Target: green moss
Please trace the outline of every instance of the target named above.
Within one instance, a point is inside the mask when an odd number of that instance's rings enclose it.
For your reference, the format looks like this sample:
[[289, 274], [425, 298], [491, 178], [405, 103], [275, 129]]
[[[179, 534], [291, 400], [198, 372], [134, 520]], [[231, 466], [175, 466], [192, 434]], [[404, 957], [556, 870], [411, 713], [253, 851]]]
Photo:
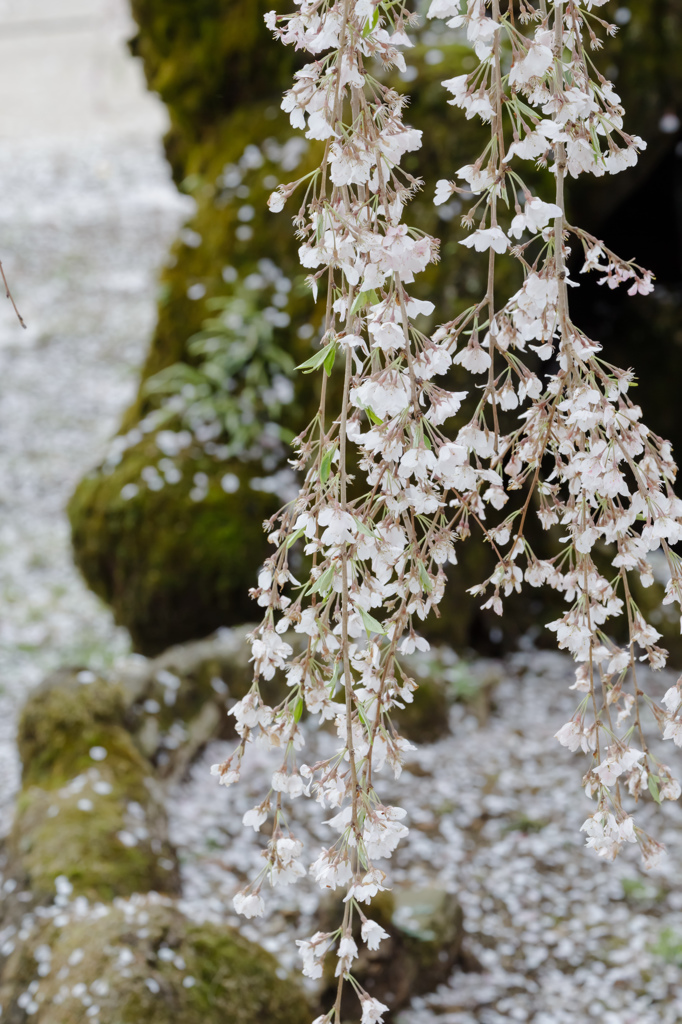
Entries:
[[[126, 910], [109, 908], [107, 915], [75, 922], [60, 930], [50, 926], [33, 939], [32, 944], [19, 948], [11, 957], [0, 980], [0, 998], [8, 1020], [24, 1020], [16, 1001], [34, 979], [40, 982], [33, 996], [38, 1008], [32, 1017], [36, 1024], [84, 1024], [89, 1020], [77, 986], [99, 1007], [97, 1019], [104, 1024], [220, 1024], [308, 1024], [311, 1015], [299, 990], [288, 978], [280, 979], [275, 958], [231, 930], [191, 923], [171, 905], [155, 901], [130, 903]], [[39, 981], [33, 954], [37, 944], [51, 946], [51, 974]]]
[[[271, 259], [287, 277], [299, 283], [288, 306], [292, 326], [282, 336], [298, 363], [309, 355], [310, 342], [297, 337], [298, 328], [304, 323], [320, 324], [321, 311], [316, 311], [297, 257], [297, 245], [287, 211], [275, 216], [267, 209], [267, 198], [272, 190], [271, 179], [303, 176], [319, 164], [319, 144], [309, 144], [300, 154], [300, 163], [286, 175], [276, 160], [268, 159], [267, 152], [276, 154], [294, 135], [285, 116], [278, 113], [273, 121], [269, 104], [260, 102], [232, 111], [213, 127], [210, 138], [195, 143], [187, 155], [185, 174], [198, 207], [188, 226], [201, 243], [188, 245], [180, 239], [173, 245], [168, 266], [163, 272], [156, 330], [141, 377], [140, 394], [124, 418], [123, 429], [129, 429], [152, 405], [143, 398], [143, 384], [149, 377], [176, 362], [188, 360], [187, 342], [201, 327], [207, 316], [206, 302], [229, 291], [221, 275], [226, 264], [235, 267], [243, 278], [257, 269], [259, 259]], [[248, 189], [248, 197], [237, 196], [235, 187], [224, 187], [223, 171], [227, 167], [236, 168], [248, 145], [261, 146], [266, 138], [269, 142], [260, 167], [243, 171], [242, 187]], [[239, 212], [246, 204], [255, 211], [249, 223], [252, 238], [238, 238]], [[193, 301], [187, 296], [188, 288], [199, 283], [206, 289], [205, 301]], [[290, 417], [292, 428], [305, 425], [306, 408]], [[310, 378], [302, 379], [306, 405], [312, 400]]]
[[[140, 892], [178, 893], [179, 877], [173, 850], [165, 837], [165, 813], [144, 784], [145, 775], [134, 773], [130, 761], [109, 754], [107, 768], [92, 769], [84, 785], [76, 791], [66, 783], [62, 788], [47, 790], [32, 785], [24, 789], [18, 798], [14, 825], [7, 843], [12, 874], [21, 876], [38, 901], [55, 896], [55, 878], [64, 876], [71, 882], [75, 894], [105, 900]], [[106, 796], [96, 791], [103, 781], [112, 787]], [[147, 838], [137, 839], [133, 831], [142, 824]], [[120, 835], [133, 837], [135, 846], [124, 845]], [[129, 813], [130, 804], [135, 804], [135, 815]]]
[[290, 982], [284, 983], [279, 979], [274, 958], [233, 932], [223, 932], [203, 926], [190, 928], [187, 935], [186, 960], [188, 968], [199, 983], [189, 990], [188, 1002], [198, 1022], [212, 1015], [218, 1020], [238, 1024], [265, 1021], [289, 1023], [308, 1021], [307, 1010], [304, 999]]
[[32, 693], [21, 712], [18, 731], [18, 747], [23, 766], [23, 778], [25, 784], [58, 785], [92, 763], [88, 751], [109, 736], [115, 737], [114, 743], [128, 749], [131, 743], [121, 727], [124, 713], [124, 697], [122, 687], [98, 678], [89, 683], [80, 683], [76, 672], [64, 670], [52, 675]]
[[[178, 892], [179, 880], [175, 856], [167, 838], [165, 810], [155, 792], [149, 763], [142, 755], [123, 725], [125, 706], [122, 688], [99, 680], [82, 684], [76, 672], [63, 671], [50, 677], [29, 699], [19, 720], [18, 745], [23, 764], [23, 787], [17, 801], [15, 818], [8, 842], [10, 872], [21, 878], [40, 900], [54, 895], [56, 877], [66, 876], [80, 895], [107, 899], [140, 891]], [[104, 758], [96, 761], [90, 751], [102, 747]]]
[[[140, 475], [144, 466], [156, 464], [161, 456], [152, 436], [133, 449], [113, 472], [84, 478], [69, 505], [76, 563], [96, 593], [111, 604], [116, 620], [129, 628], [136, 649], [152, 656], [172, 644], [206, 635], [220, 626], [243, 621], [249, 614], [248, 588], [254, 584], [254, 568], [270, 553], [261, 523], [275, 512], [278, 502], [272, 496], [249, 488], [250, 474], [242, 464], [227, 464], [186, 453], [175, 460], [183, 475], [182, 481], [155, 492], [146, 486]], [[210, 478], [207, 493], [201, 502], [192, 500], [193, 476], [202, 471]], [[219, 483], [227, 471], [236, 474], [242, 483], [235, 494], [226, 494]], [[123, 486], [133, 483], [140, 489], [129, 501], [120, 496]]]
[[169, 110], [172, 126], [167, 142], [167, 150], [179, 182], [187, 175], [188, 150], [192, 144], [205, 138], [226, 113], [266, 97], [272, 98], [289, 86], [294, 67], [302, 62], [292, 49], [275, 46], [263, 22], [263, 16], [267, 10], [289, 11], [289, 6], [284, 0], [132, 0], [132, 13], [141, 29], [130, 45], [133, 52], [142, 58], [150, 88], [159, 93]]

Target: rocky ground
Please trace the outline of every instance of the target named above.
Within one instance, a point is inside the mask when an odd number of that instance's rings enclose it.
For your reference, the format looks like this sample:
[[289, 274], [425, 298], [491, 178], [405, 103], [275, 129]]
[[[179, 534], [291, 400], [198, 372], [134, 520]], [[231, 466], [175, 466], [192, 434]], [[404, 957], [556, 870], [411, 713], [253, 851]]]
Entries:
[[[64, 505], [78, 479], [97, 459], [135, 388], [135, 378], [153, 323], [156, 272], [188, 208], [172, 187], [157, 138], [12, 143], [0, 151], [0, 253], [29, 330], [21, 331], [7, 305], [0, 308], [0, 826], [6, 832], [18, 783], [18, 764], [13, 739], [15, 713], [25, 694], [49, 669], [68, 662], [100, 669], [127, 655], [128, 641], [72, 569]], [[558, 746], [551, 736], [571, 713], [570, 666], [560, 657], [527, 653], [504, 664], [491, 713], [483, 725], [460, 704], [452, 708], [452, 736], [414, 752], [401, 781], [385, 783], [386, 799], [407, 807], [412, 831], [392, 865], [396, 885], [440, 885], [457, 894], [464, 908], [468, 952], [479, 960], [481, 971], [454, 974], [450, 983], [401, 1014], [401, 1024], [499, 1024], [510, 1021], [575, 1024], [598, 1018], [604, 1024], [674, 1024], [682, 1018], [682, 836], [680, 807], [667, 805], [653, 817], [652, 831], [668, 843], [669, 857], [647, 877], [630, 849], [616, 865], [603, 864], [584, 850], [579, 828], [589, 808], [579, 786], [584, 763]], [[241, 828], [240, 815], [262, 795], [271, 764], [256, 751], [241, 789], [225, 791], [208, 775], [209, 764], [221, 760], [230, 744], [214, 744], [168, 797], [172, 836], [181, 854], [186, 909], [195, 919], [231, 919], [231, 896], [253, 869], [263, 838]], [[308, 885], [272, 893], [269, 916], [242, 929], [293, 967], [293, 937], [312, 932], [318, 894]], [[303, 799], [296, 804], [296, 828], [311, 852], [330, 837], [324, 812]]]

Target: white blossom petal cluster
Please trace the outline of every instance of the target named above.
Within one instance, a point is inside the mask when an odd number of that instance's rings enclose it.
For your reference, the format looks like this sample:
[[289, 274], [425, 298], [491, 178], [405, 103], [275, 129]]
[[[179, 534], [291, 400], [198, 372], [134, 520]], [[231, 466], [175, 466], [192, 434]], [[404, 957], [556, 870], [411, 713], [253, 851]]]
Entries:
[[[457, 415], [468, 393], [447, 386], [454, 355], [448, 338], [431, 337], [422, 327], [435, 308], [407, 291], [417, 276], [438, 258], [438, 242], [402, 221], [405, 206], [420, 182], [400, 170], [403, 157], [421, 148], [421, 132], [405, 123], [406, 98], [378, 82], [371, 65], [406, 69], [403, 54], [414, 19], [405, 3], [370, 0], [297, 0], [292, 15], [267, 14], [266, 24], [281, 41], [310, 56], [281, 103], [294, 126], [325, 149], [320, 169], [303, 180], [281, 184], [270, 197], [269, 209], [279, 213], [300, 185], [308, 189], [296, 222], [300, 260], [314, 294], [327, 294], [324, 335], [302, 371], [321, 371], [323, 382], [319, 414], [295, 442], [294, 468], [302, 475], [301, 493], [267, 527], [275, 552], [263, 566], [252, 594], [265, 616], [251, 636], [254, 681], [251, 691], [230, 709], [241, 742], [228, 762], [213, 769], [225, 786], [238, 781], [243, 753], [253, 740], [282, 754], [264, 801], [244, 814], [244, 826], [272, 830], [261, 873], [235, 899], [235, 909], [248, 916], [263, 912], [262, 887], [292, 884], [308, 870], [321, 887], [346, 892], [340, 929], [299, 942], [305, 975], [320, 978], [326, 954], [335, 949], [337, 977], [351, 980], [360, 1001], [362, 1022], [382, 1022], [387, 1007], [363, 991], [353, 976], [358, 936], [373, 951], [388, 934], [360, 909], [387, 887], [383, 867], [407, 832], [402, 808], [383, 805], [375, 789], [377, 776], [390, 769], [397, 778], [410, 745], [393, 726], [391, 714], [412, 700], [416, 684], [400, 668], [399, 653], [428, 648], [417, 627], [444, 596], [445, 564], [456, 561], [453, 543], [444, 527], [455, 458], [439, 428]], [[307, 795], [333, 811], [328, 822], [336, 841], [305, 866], [306, 852], [287, 824], [287, 802]], [[304, 711], [333, 725], [330, 758], [311, 766], [302, 761], [303, 737], [299, 724]], [[272, 681], [286, 684], [288, 694], [276, 707], [266, 703], [260, 687]], [[292, 551], [302, 551], [312, 565], [307, 579], [296, 580], [291, 567]], [[330, 409], [327, 381], [339, 366], [340, 411]], [[472, 173], [468, 183], [480, 189], [489, 184]]]
[[[570, 320], [570, 240], [584, 251], [583, 273], [596, 271], [609, 289], [625, 282], [631, 295], [651, 292], [652, 274], [612, 253], [601, 240], [565, 221], [565, 182], [582, 174], [611, 175], [635, 164], [646, 144], [625, 132], [620, 97], [586, 58], [586, 16], [599, 0], [510, 1], [502, 14], [500, 0], [433, 0], [428, 13], [464, 33], [480, 62], [474, 71], [444, 81], [451, 104], [490, 127], [484, 154], [435, 186], [437, 206], [457, 193], [473, 203], [463, 219], [472, 260], [487, 262], [487, 289], [480, 301], [434, 331], [428, 325], [435, 306], [407, 290], [438, 255], [438, 241], [404, 223], [405, 206], [421, 182], [400, 169], [402, 158], [421, 147], [421, 131], [404, 123], [407, 100], [371, 72], [372, 64], [405, 71], [403, 55], [415, 17], [402, 0], [296, 0], [294, 14], [267, 13], [266, 24], [281, 41], [308, 55], [282, 105], [293, 125], [324, 150], [320, 168], [300, 180], [281, 184], [269, 199], [275, 213], [304, 185], [305, 199], [294, 221], [313, 296], [326, 296], [322, 337], [300, 370], [321, 373], [319, 413], [293, 444], [301, 491], [266, 525], [274, 550], [251, 593], [265, 615], [251, 636], [254, 677], [251, 691], [230, 709], [241, 741], [230, 759], [213, 770], [225, 786], [238, 782], [245, 748], [254, 740], [282, 756], [268, 795], [244, 815], [245, 827], [272, 829], [261, 873], [234, 899], [237, 911], [249, 917], [263, 912], [262, 886], [289, 885], [308, 871], [322, 888], [346, 890], [339, 928], [298, 943], [306, 976], [320, 978], [325, 956], [333, 950], [340, 995], [322, 1022], [340, 1024], [342, 986], [347, 979], [359, 999], [363, 1024], [381, 1024], [388, 1008], [365, 992], [353, 974], [360, 941], [373, 951], [387, 933], [361, 909], [388, 886], [383, 865], [407, 833], [404, 810], [383, 804], [375, 785], [384, 770], [399, 776], [409, 744], [398, 734], [392, 715], [412, 700], [416, 684], [403, 669], [401, 655], [429, 650], [419, 626], [443, 599], [447, 566], [457, 566], [457, 546], [476, 532], [496, 555], [495, 568], [472, 592], [500, 616], [506, 599], [528, 588], [550, 587], [565, 609], [548, 627], [575, 660], [579, 705], [573, 718], [556, 732], [558, 743], [593, 759], [583, 783], [598, 807], [583, 826], [589, 848], [609, 860], [626, 844], [638, 843], [647, 867], [654, 863], [661, 847], [639, 827], [624, 804], [649, 794], [657, 801], [679, 798], [681, 786], [648, 749], [641, 721], [648, 706], [667, 737], [682, 747], [682, 699], [677, 687], [667, 690], [661, 709], [640, 689], [639, 662], [660, 670], [668, 656], [634, 600], [633, 579], [647, 588], [655, 582], [654, 557], [668, 565], [665, 603], [682, 599], [682, 563], [673, 548], [682, 538], [682, 503], [673, 492], [676, 470], [669, 444], [644, 426], [642, 409], [629, 397], [634, 375], [606, 362], [599, 345]], [[307, 795], [329, 810], [330, 844], [306, 867], [307, 852], [287, 824], [287, 803]], [[330, 755], [311, 765], [302, 760], [304, 711], [329, 725]], [[495, 290], [496, 263], [502, 257], [519, 259], [523, 279], [512, 297], [500, 302]], [[535, 196], [516, 165], [528, 159], [551, 166], [554, 194]], [[541, 557], [534, 551], [530, 520], [554, 537], [557, 555]], [[274, 707], [262, 695], [273, 680], [284, 695]], [[302, 553], [309, 568], [301, 581], [293, 573]]]
[[[483, 606], [502, 615], [505, 599], [527, 586], [550, 588], [566, 602], [566, 612], [548, 625], [559, 645], [577, 661], [575, 686], [582, 699], [574, 717], [555, 733], [560, 745], [593, 758], [585, 780], [586, 794], [598, 802], [598, 810], [583, 826], [590, 849], [611, 860], [625, 843], [637, 842], [648, 867], [661, 850], [622, 808], [624, 798], [678, 799], [680, 787], [668, 768], [655, 760], [643, 733], [644, 711], [650, 708], [665, 737], [682, 747], [682, 696], [676, 686], [666, 691], [662, 710], [640, 689], [639, 662], [657, 671], [667, 664], [660, 633], [645, 619], [634, 598], [633, 580], [647, 588], [655, 584], [654, 559], [664, 559], [668, 575], [663, 602], [681, 604], [682, 564], [673, 547], [682, 539], [682, 503], [673, 490], [677, 471], [669, 444], [644, 425], [642, 409], [628, 397], [634, 375], [606, 362], [600, 346], [571, 321], [568, 260], [572, 238], [585, 255], [581, 273], [598, 272], [600, 284], [613, 289], [625, 283], [631, 296], [653, 291], [652, 273], [611, 253], [603, 241], [566, 222], [565, 182], [582, 174], [616, 174], [635, 164], [646, 143], [624, 129], [624, 111], [613, 85], [595, 71], [585, 52], [596, 37], [586, 14], [602, 4], [596, 0], [554, 0], [533, 11], [521, 2], [502, 12], [499, 0], [433, 0], [428, 16], [446, 18], [450, 26], [464, 28], [480, 62], [473, 72], [443, 81], [452, 104], [491, 127], [488, 145], [478, 160], [437, 183], [435, 202], [439, 206], [457, 192], [474, 202], [462, 221], [471, 230], [461, 243], [488, 258], [488, 292], [482, 300], [439, 331], [435, 337], [453, 353], [453, 363], [488, 380], [474, 414], [455, 439], [462, 447], [455, 457], [446, 444], [438, 451], [464, 517], [475, 520], [498, 555], [495, 570], [471, 592], [485, 597]], [[493, 285], [497, 257], [509, 251], [522, 262], [523, 284], [507, 302], [496, 304]], [[516, 163], [528, 160], [549, 164], [556, 183], [552, 196], [533, 195]], [[556, 539], [557, 556], [543, 559], [534, 552], [527, 523], [533, 515]], [[492, 511], [504, 510], [505, 518], [492, 521]]]

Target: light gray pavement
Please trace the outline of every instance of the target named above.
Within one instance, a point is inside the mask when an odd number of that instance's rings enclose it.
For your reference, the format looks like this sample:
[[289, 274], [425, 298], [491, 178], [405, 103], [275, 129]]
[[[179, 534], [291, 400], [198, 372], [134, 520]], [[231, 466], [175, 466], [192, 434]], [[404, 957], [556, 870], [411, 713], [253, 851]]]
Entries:
[[160, 142], [167, 118], [161, 102], [146, 92], [142, 72], [123, 45], [133, 28], [123, 0], [0, 0], [0, 256], [28, 328], [23, 332], [0, 292], [0, 835], [7, 829], [19, 772], [13, 740], [15, 713], [26, 691], [49, 670], [65, 662], [100, 665], [128, 651], [127, 636], [115, 628], [109, 612], [87, 589], [72, 565], [65, 506], [79, 478], [96, 462], [135, 390], [137, 373], [154, 327], [157, 277], [170, 243], [192, 206], [173, 186]]
[[159, 100], [147, 93], [141, 66], [128, 55], [124, 41], [132, 34], [134, 26], [125, 0], [0, 0], [0, 140], [38, 140], [119, 133], [158, 136], [166, 126], [166, 113]]

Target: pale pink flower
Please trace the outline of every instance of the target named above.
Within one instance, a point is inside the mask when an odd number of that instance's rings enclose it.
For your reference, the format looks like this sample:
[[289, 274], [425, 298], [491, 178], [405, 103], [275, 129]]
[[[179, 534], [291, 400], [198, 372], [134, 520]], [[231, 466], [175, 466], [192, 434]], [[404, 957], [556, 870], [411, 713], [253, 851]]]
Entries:
[[434, 205], [438, 206], [447, 202], [451, 197], [454, 191], [452, 183], [445, 179], [440, 179], [436, 184], [436, 189], [434, 199]]
[[479, 252], [484, 252], [491, 248], [499, 254], [505, 253], [509, 246], [509, 240], [502, 230], [498, 227], [483, 229], [478, 229], [466, 238], [460, 241], [461, 244], [469, 248], [473, 248]]
[[383, 1020], [383, 1015], [388, 1012], [388, 1007], [377, 999], [370, 997], [365, 994], [361, 994], [362, 1015], [361, 1024], [382, 1024]]
[[389, 933], [381, 926], [377, 922], [370, 920], [366, 920], [362, 923], [361, 930], [361, 935], [362, 939], [370, 950], [374, 950], [378, 949], [382, 940], [389, 937]]
[[239, 892], [233, 898], [233, 903], [235, 911], [240, 915], [249, 918], [260, 916], [264, 915], [265, 907], [264, 902], [261, 896], [255, 893]]

